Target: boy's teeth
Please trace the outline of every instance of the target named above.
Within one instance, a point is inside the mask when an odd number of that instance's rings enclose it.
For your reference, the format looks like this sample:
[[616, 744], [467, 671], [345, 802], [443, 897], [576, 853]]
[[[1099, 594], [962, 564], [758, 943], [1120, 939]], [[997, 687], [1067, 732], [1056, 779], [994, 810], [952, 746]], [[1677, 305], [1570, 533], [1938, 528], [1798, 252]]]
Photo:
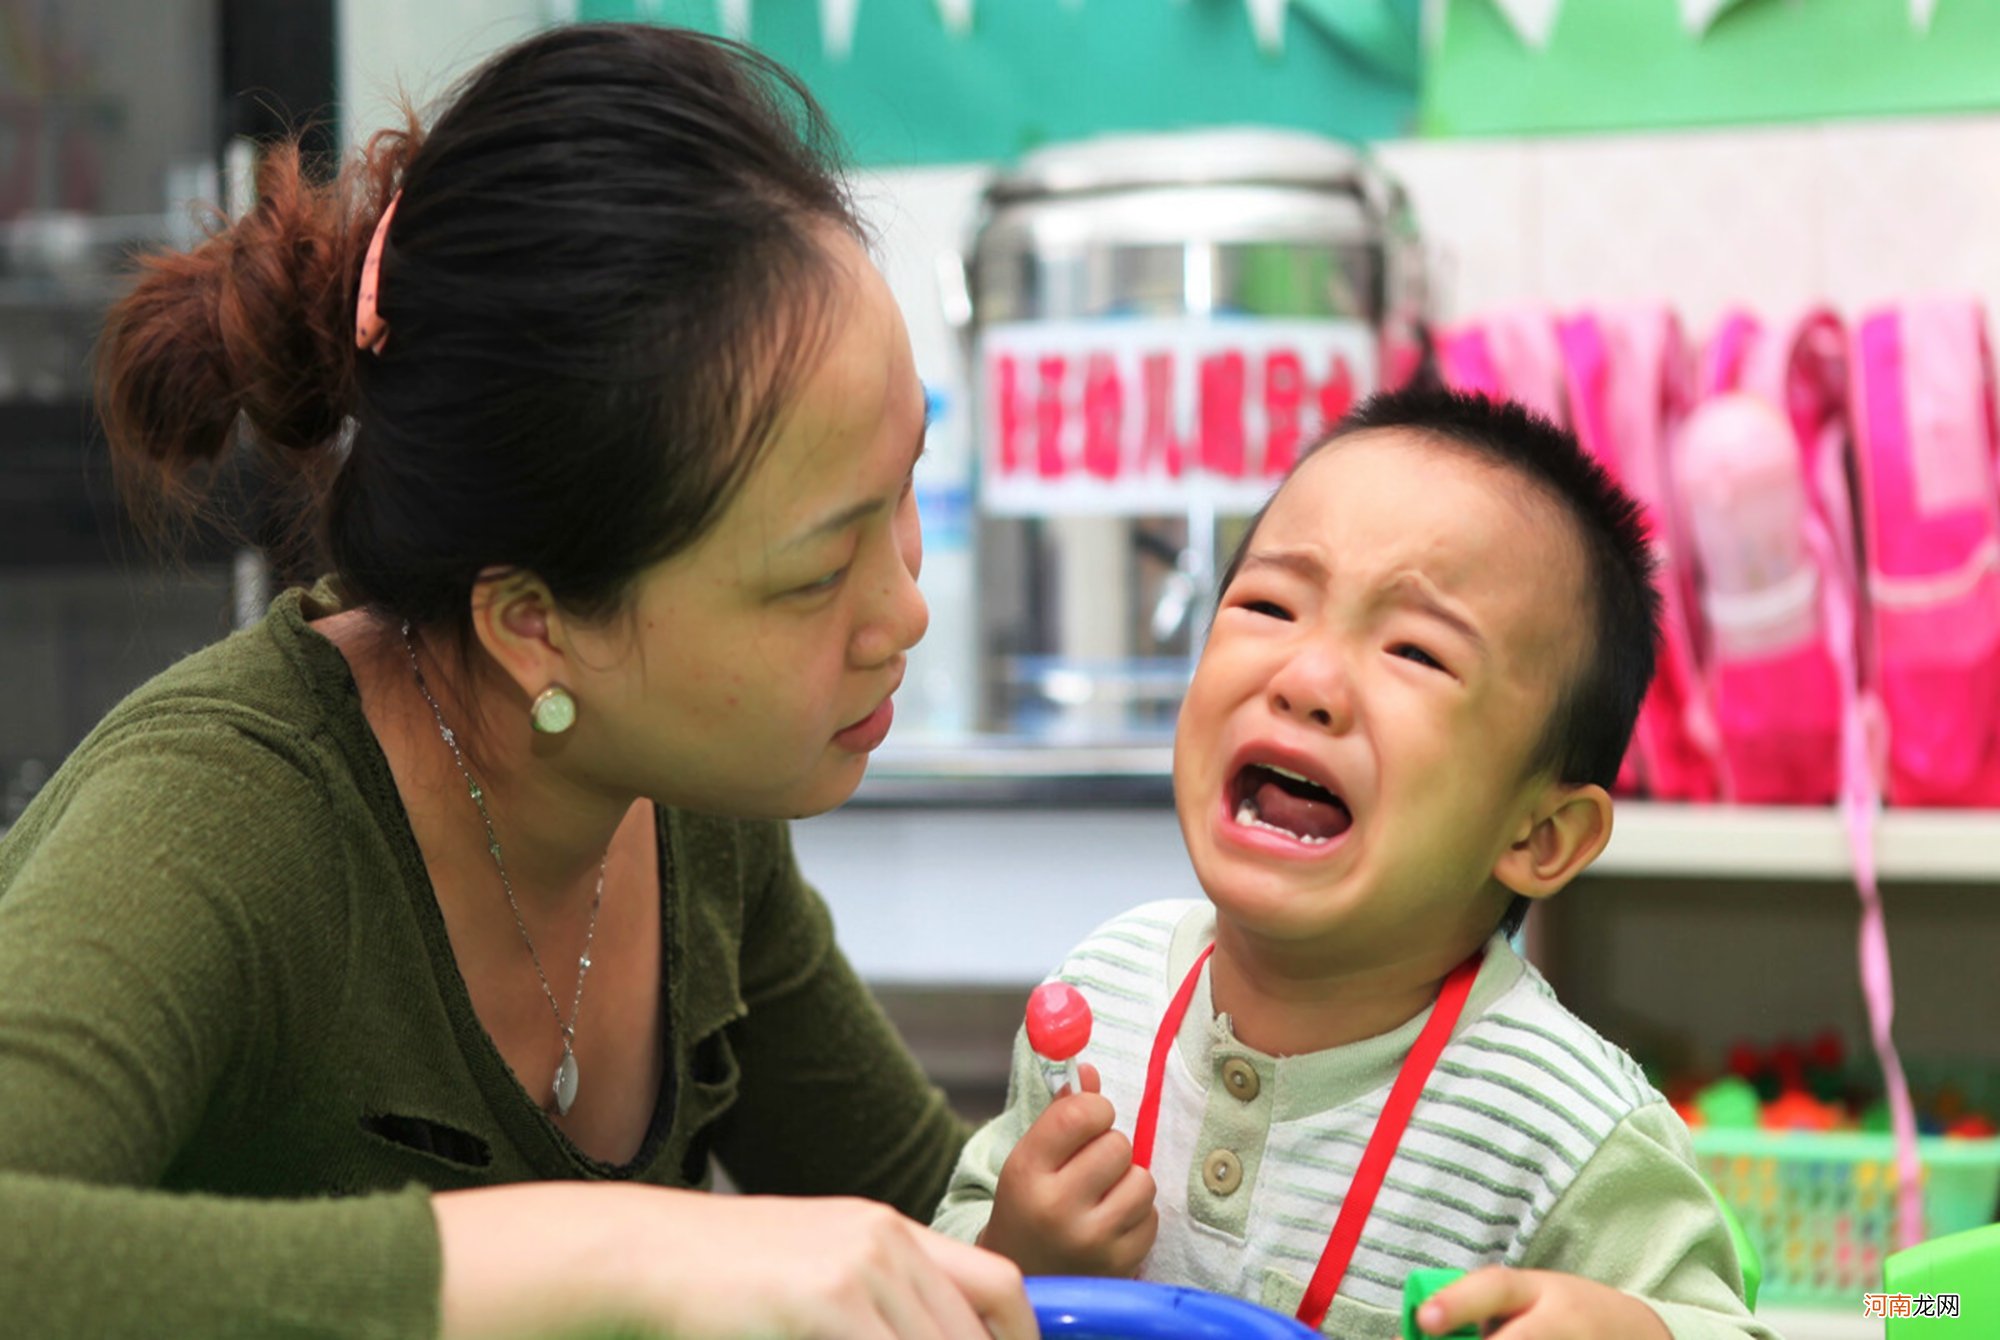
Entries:
[[1297, 773], [1269, 764], [1263, 764], [1265, 770], [1285, 778], [1315, 786], [1320, 785], [1312, 779]]
[[1331, 838], [1297, 834], [1261, 819], [1254, 801], [1246, 797], [1240, 804], [1235, 816], [1237, 822], [1246, 826], [1255, 827], [1283, 835], [1305, 845], [1325, 845], [1331, 842]]

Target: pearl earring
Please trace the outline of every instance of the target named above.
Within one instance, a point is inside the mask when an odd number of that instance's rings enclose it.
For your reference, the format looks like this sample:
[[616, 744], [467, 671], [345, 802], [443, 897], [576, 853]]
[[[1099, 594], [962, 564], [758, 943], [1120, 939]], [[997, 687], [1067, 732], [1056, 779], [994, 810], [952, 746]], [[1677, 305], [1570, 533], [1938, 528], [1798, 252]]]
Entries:
[[567, 731], [574, 725], [577, 714], [576, 702], [570, 693], [560, 685], [551, 685], [535, 698], [531, 708], [531, 718], [534, 729], [540, 733], [559, 734]]

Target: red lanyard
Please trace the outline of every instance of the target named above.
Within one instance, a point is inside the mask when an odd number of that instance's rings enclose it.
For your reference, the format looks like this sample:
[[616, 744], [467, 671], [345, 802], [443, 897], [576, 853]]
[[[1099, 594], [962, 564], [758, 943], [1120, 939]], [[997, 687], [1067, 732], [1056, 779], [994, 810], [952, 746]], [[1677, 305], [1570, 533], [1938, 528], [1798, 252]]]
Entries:
[[[1483, 957], [1482, 949], [1454, 968], [1445, 980], [1436, 1003], [1419, 1036], [1405, 1058], [1337, 1216], [1326, 1247], [1296, 1314], [1301, 1322], [1318, 1330], [1345, 1274], [1386, 1173], [1429, 1076], [1460, 1017]], [[1200, 972], [1213, 950], [1213, 943], [1202, 950], [1169, 1004], [1155, 1038], [1133, 1136], [1133, 1160], [1138, 1167], [1150, 1168], [1166, 1062], [1195, 991]]]

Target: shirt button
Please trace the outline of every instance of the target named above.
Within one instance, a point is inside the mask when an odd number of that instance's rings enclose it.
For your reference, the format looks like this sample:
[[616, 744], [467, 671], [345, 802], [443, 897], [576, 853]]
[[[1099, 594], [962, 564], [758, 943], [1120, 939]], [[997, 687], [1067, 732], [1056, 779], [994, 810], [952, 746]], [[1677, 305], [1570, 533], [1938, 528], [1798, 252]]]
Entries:
[[1226, 1086], [1233, 1096], [1246, 1103], [1254, 1101], [1259, 1095], [1261, 1082], [1255, 1067], [1241, 1058], [1231, 1058], [1224, 1063], [1222, 1074]]
[[1232, 1194], [1242, 1183], [1242, 1166], [1236, 1155], [1228, 1150], [1216, 1150], [1207, 1156], [1203, 1164], [1203, 1180], [1206, 1187], [1212, 1194], [1225, 1197]]

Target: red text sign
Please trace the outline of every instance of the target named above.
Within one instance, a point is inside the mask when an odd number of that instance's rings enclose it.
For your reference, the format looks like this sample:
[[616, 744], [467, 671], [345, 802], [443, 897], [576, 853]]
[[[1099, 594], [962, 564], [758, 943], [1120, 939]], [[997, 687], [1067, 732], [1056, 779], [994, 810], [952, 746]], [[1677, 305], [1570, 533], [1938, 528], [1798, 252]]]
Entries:
[[978, 362], [983, 410], [981, 507], [1006, 514], [1065, 512], [1136, 513], [1174, 512], [1201, 502], [1224, 511], [1254, 511], [1314, 437], [1377, 384], [1377, 341], [1369, 325], [1355, 320], [1181, 319], [1018, 322], [983, 331]]

